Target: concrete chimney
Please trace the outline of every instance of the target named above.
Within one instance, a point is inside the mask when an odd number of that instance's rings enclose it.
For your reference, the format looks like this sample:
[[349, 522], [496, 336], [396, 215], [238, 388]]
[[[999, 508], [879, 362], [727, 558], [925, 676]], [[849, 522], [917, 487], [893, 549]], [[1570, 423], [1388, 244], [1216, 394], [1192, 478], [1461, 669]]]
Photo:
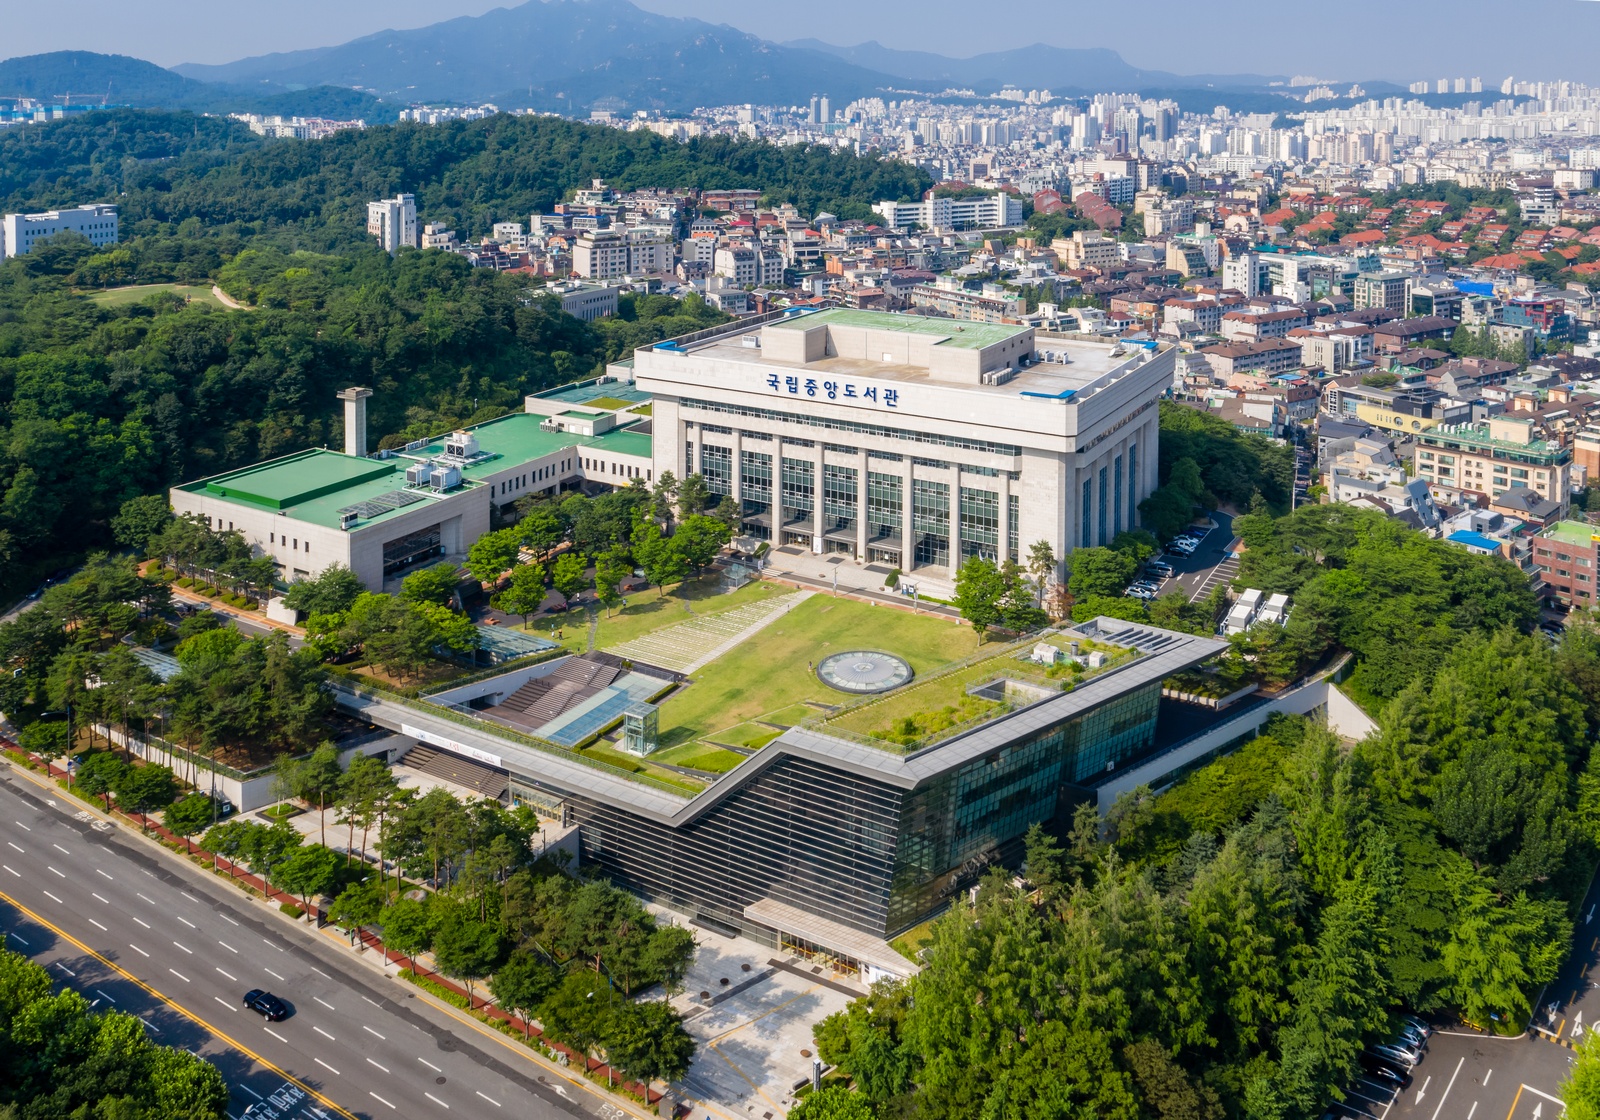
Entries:
[[362, 457], [367, 456], [367, 433], [366, 400], [373, 395], [372, 390], [362, 387], [351, 387], [336, 393], [337, 397], [344, 402], [344, 450], [347, 455]]

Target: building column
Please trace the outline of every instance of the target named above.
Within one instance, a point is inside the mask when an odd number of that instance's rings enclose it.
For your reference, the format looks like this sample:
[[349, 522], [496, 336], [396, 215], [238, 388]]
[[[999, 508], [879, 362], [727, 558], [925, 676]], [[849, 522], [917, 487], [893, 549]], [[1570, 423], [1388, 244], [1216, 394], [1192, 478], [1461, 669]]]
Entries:
[[858, 452], [857, 475], [857, 542], [856, 559], [864, 562], [867, 558], [867, 535], [868, 531], [866, 514], [868, 465], [869, 459], [867, 452], [863, 449]]
[[742, 471], [741, 467], [742, 453], [742, 430], [734, 428], [731, 440], [731, 458], [730, 485], [731, 495], [735, 501], [741, 503], [741, 520], [742, 518]]
[[[1010, 513], [1010, 497], [1012, 484], [1008, 471], [1002, 471], [998, 478], [998, 519], [997, 552], [1001, 563], [1009, 559]], [[1020, 503], [1019, 502], [1018, 521], [1018, 552], [1017, 561], [1020, 565], [1026, 552], [1027, 543], [1022, 539], [1021, 528]]]
[[821, 442], [814, 442], [813, 475], [813, 524], [812, 528], [813, 536], [812, 548], [815, 555], [825, 551], [822, 536], [823, 528], [823, 475], [825, 454]]
[[769, 513], [771, 521], [771, 531], [770, 544], [773, 549], [783, 546], [783, 501], [782, 478], [783, 444], [781, 436], [774, 434], [772, 441], [773, 450], [771, 487], [772, 497]]
[[960, 530], [960, 485], [961, 475], [959, 466], [954, 466], [950, 469], [949, 512], [949, 575], [953, 581], [961, 565]]

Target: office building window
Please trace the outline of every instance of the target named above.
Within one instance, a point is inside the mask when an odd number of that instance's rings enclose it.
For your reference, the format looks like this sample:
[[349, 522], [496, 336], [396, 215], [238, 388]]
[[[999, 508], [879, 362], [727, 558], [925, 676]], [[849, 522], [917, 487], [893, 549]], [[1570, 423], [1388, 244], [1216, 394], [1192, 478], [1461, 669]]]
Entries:
[[770, 509], [772, 501], [772, 456], [766, 453], [747, 451], [741, 451], [740, 479], [741, 483], [740, 491], [744, 516], [766, 514]]
[[993, 492], [962, 487], [960, 491], [960, 545], [962, 560], [975, 556], [997, 562], [999, 558], [999, 495]]
[[866, 513], [869, 541], [887, 539], [899, 540], [902, 531], [903, 480], [900, 476], [869, 471], [867, 478], [867, 504]]
[[1019, 547], [1020, 523], [1019, 497], [1015, 494], [1009, 494], [1007, 500], [1007, 557], [1014, 562], [1020, 562]]
[[1128, 529], [1137, 529], [1140, 523], [1138, 511], [1140, 486], [1138, 471], [1139, 466], [1138, 453], [1139, 449], [1136, 443], [1130, 445], [1128, 451], [1127, 489], [1128, 497]]
[[853, 532], [857, 519], [857, 470], [853, 468], [828, 465], [823, 466], [823, 532]]
[[804, 522], [809, 526], [813, 516], [815, 496], [814, 464], [810, 461], [783, 457], [781, 467], [781, 486], [782, 514], [785, 524]]
[[947, 565], [949, 561], [949, 489], [948, 484], [916, 478], [913, 482], [913, 523], [915, 564], [920, 565]]
[[691, 441], [686, 443], [685, 448], [685, 457], [684, 464], [685, 476], [699, 472], [695, 457], [695, 444]]
[[1113, 475], [1114, 494], [1112, 503], [1114, 528], [1113, 535], [1121, 533], [1123, 528], [1123, 491], [1124, 487], [1123, 470], [1123, 457], [1119, 455], [1114, 458]]
[[1102, 465], [1098, 473], [1098, 495], [1099, 499], [1097, 519], [1098, 537], [1097, 543], [1102, 546], [1110, 543], [1107, 532], [1108, 526], [1107, 507], [1109, 495], [1108, 469]]
[[701, 471], [709, 491], [713, 495], [732, 496], [732, 454], [729, 448], [705, 445], [701, 448]]
[[1086, 548], [1092, 546], [1091, 533], [1092, 489], [1090, 480], [1086, 479], [1082, 484], [1082, 489], [1080, 505], [1081, 517], [1080, 547]]

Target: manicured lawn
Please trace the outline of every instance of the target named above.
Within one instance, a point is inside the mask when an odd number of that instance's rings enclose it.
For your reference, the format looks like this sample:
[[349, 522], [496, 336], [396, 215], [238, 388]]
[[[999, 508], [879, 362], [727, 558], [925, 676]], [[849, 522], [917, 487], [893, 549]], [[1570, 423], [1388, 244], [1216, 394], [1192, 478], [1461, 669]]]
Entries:
[[684, 777], [646, 762], [633, 755], [598, 743], [578, 753], [633, 773], [645, 775], [664, 782], [690, 794], [697, 793], [704, 787]]
[[715, 741], [734, 746], [757, 749], [766, 745], [782, 733], [779, 729], [760, 722], [746, 722], [715, 733]]
[[691, 742], [653, 753], [650, 757], [651, 761], [721, 774], [730, 771], [747, 758], [737, 752], [704, 743]]
[[87, 294], [91, 300], [104, 306], [123, 306], [137, 303], [151, 295], [161, 292], [170, 292], [197, 302], [201, 302], [220, 308], [224, 306], [214, 296], [209, 286], [200, 286], [177, 284], [150, 284], [116, 288]]
[[890, 946], [910, 961], [921, 963], [917, 952], [932, 942], [932, 927], [937, 918], [934, 918], [913, 927], [890, 941]]
[[[696, 616], [711, 615], [792, 593], [793, 589], [762, 581], [754, 581], [731, 593], [722, 594], [719, 576], [709, 576], [674, 586], [666, 596], [654, 588], [628, 595], [628, 606], [615, 611], [608, 617], [604, 608], [596, 608], [599, 618], [594, 648], [605, 649], [623, 644], [660, 628], [687, 621]], [[588, 649], [588, 616], [581, 608], [533, 621], [530, 631], [559, 642], [572, 652], [582, 652]], [[563, 631], [559, 639], [552, 638], [555, 629]]]
[[919, 674], [970, 654], [977, 647], [973, 630], [948, 620], [817, 594], [698, 672], [692, 682], [666, 699], [661, 712], [661, 739], [664, 745], [675, 746], [738, 727], [770, 715], [774, 722], [794, 723], [813, 711], [796, 705], [812, 698], [827, 704], [846, 704], [853, 698], [820, 682], [810, 666], [830, 653], [854, 649], [880, 649], [904, 657]]

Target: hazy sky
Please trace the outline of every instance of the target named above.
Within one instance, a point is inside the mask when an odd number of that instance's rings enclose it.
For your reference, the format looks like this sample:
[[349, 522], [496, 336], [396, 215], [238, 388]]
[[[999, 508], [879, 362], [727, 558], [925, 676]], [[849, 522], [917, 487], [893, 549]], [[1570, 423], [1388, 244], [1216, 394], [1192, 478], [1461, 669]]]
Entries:
[[[1148, 0], [1136, 5], [1095, 0], [1037, 0], [1027, 5], [976, 5], [970, 0], [820, 0], [797, 4], [753, 4], [746, 0], [634, 0], [642, 7], [665, 14], [700, 17], [780, 41], [811, 37], [845, 45], [875, 39], [889, 46], [963, 56], [1040, 41], [1063, 46], [1108, 46], [1136, 65], [1182, 73], [1307, 73], [1334, 79], [1387, 78], [1397, 80], [1478, 75], [1494, 86], [1507, 75], [1600, 81], [1600, 2], [1589, 0], [1457, 0], [1442, 6], [1379, 0], [1349, 0], [1334, 6], [1263, 5], [1255, 0]], [[268, 5], [228, 0], [53, 0], [46, 18], [7, 20], [0, 56], [73, 49], [130, 54], [168, 66], [186, 61], [220, 63], [255, 54], [333, 44], [386, 28], [408, 28], [505, 6], [504, 0], [278, 0]]]

